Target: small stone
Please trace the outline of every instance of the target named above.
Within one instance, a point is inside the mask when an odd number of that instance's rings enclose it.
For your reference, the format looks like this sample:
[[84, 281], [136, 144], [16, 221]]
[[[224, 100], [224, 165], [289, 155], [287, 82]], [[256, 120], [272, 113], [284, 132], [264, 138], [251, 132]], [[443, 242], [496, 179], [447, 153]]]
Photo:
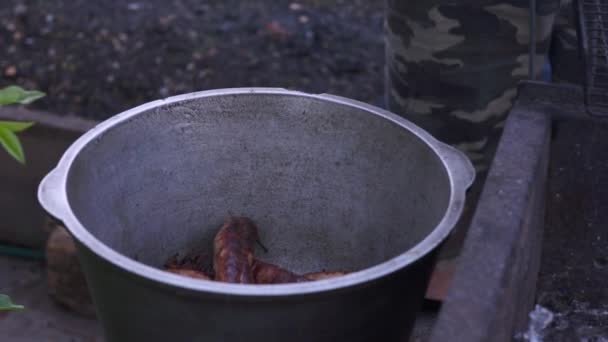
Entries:
[[170, 15], [163, 16], [159, 18], [159, 24], [164, 27], [166, 28], [167, 27], [175, 20], [177, 16], [174, 14], [168, 14]]
[[17, 73], [17, 71], [16, 67], [11, 65], [12, 66], [8, 66], [4, 71], [4, 75], [7, 77], [15, 77]]
[[135, 2], [134, 3], [130, 3], [127, 5], [127, 9], [131, 11], [137, 11], [141, 9], [143, 4]]
[[303, 9], [303, 5], [299, 3], [294, 3], [296, 2], [289, 4], [289, 9], [293, 11], [299, 11]]
[[54, 21], [54, 15], [50, 14], [47, 14], [45, 17], [45, 19], [48, 24], [52, 24]]
[[30, 46], [34, 45], [35, 40], [33, 38], [29, 37], [27, 37], [24, 42], [25, 44]]
[[124, 50], [123, 46], [120, 41], [120, 40], [116, 38], [112, 38], [111, 41], [113, 47], [115, 51], [116, 51], [120, 52]]
[[271, 37], [277, 40], [284, 40], [288, 38], [290, 34], [290, 32], [279, 22], [275, 20], [273, 20], [265, 24], [268, 33]]
[[198, 15], [202, 15], [208, 11], [209, 10], [209, 6], [205, 4], [198, 4], [194, 9], [194, 13]]
[[195, 68], [195, 64], [193, 63], [188, 63], [186, 67], [186, 70], [189, 71], [193, 71]]
[[111, 65], [113, 69], [120, 69], [120, 63], [116, 61], [114, 61]]
[[20, 41], [23, 37], [23, 33], [19, 31], [15, 31], [13, 34], [13, 40], [18, 41]]
[[555, 318], [555, 314], [551, 311], [544, 307], [539, 305], [536, 305], [534, 310], [529, 313], [529, 326], [528, 335], [531, 341], [541, 341], [544, 334], [544, 331]]
[[14, 13], [17, 15], [22, 15], [26, 13], [28, 8], [27, 7], [25, 4], [19, 3], [21, 4], [17, 4], [14, 9]]
[[567, 329], [569, 326], [568, 320], [561, 318], [557, 320], [556, 321], [555, 329], [561, 331]]
[[199, 79], [203, 79], [205, 78], [210, 74], [209, 70], [201, 70], [200, 73], [199, 71], [197, 76]]
[[309, 17], [304, 15], [298, 17], [298, 21], [303, 24], [305, 24], [309, 22]]
[[106, 78], [106, 82], [111, 83], [113, 83], [115, 80], [115, 76], [110, 74], [110, 76], [109, 74]]

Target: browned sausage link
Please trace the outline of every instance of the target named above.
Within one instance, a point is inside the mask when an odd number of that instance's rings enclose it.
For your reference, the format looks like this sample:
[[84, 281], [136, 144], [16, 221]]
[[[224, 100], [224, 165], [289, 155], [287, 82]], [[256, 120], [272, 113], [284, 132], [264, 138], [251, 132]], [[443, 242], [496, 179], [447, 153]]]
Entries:
[[303, 276], [293, 273], [288, 270], [275, 265], [264, 262], [259, 260], [255, 260], [253, 264], [253, 274], [256, 284], [272, 284], [291, 283], [307, 281], [309, 280]]
[[317, 272], [305, 274], [304, 277], [309, 280], [312, 281], [327, 279], [333, 278], [346, 275], [348, 273], [344, 272], [338, 272], [340, 271], [332, 272], [328, 272], [324, 271], [322, 272]]
[[225, 222], [216, 235], [214, 241], [214, 258], [213, 262], [215, 274], [215, 280], [232, 283], [254, 283], [252, 271], [253, 255], [255, 244], [258, 239], [257, 227], [250, 219], [243, 217], [231, 217]]
[[171, 268], [167, 268], [166, 271], [180, 275], [184, 276], [198, 279], [211, 280], [211, 278], [206, 274], [202, 272], [190, 269]]

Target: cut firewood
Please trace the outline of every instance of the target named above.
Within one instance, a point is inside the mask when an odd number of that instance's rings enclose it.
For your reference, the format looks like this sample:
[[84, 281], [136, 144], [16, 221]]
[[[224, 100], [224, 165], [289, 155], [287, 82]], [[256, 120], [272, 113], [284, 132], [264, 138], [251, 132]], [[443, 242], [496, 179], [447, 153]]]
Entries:
[[85, 278], [80, 265], [76, 252], [76, 247], [72, 238], [64, 227], [54, 223], [54, 229], [51, 233], [46, 245], [47, 269], [47, 279], [49, 290], [49, 294], [55, 302], [73, 312], [85, 316], [90, 317], [95, 316], [95, 311]]

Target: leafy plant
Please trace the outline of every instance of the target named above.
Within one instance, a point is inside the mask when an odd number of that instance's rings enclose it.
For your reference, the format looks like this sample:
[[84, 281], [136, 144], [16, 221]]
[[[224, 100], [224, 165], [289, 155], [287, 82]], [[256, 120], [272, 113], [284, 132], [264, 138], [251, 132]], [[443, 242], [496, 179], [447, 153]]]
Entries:
[[23, 306], [14, 304], [8, 296], [1, 294], [0, 295], [0, 311], [15, 310], [21, 310], [25, 308]]
[[[25, 157], [23, 149], [19, 139], [16, 133], [23, 132], [34, 124], [30, 122], [0, 121], [0, 145], [14, 158], [19, 162], [25, 164]], [[44, 96], [44, 93], [37, 91], [28, 91], [16, 86], [10, 86], [0, 90], [0, 107], [12, 104], [28, 104]], [[0, 294], [0, 311], [15, 310], [20, 310], [24, 308], [23, 306], [14, 304], [8, 295]]]
[[[16, 134], [21, 132], [32, 126], [34, 123], [28, 122], [0, 121], [0, 145], [14, 158], [18, 161], [23, 164], [25, 163], [25, 157], [23, 149], [19, 139]], [[0, 107], [5, 105], [14, 104], [28, 104], [46, 95], [39, 91], [28, 91], [16, 86], [10, 86], [0, 90]]]

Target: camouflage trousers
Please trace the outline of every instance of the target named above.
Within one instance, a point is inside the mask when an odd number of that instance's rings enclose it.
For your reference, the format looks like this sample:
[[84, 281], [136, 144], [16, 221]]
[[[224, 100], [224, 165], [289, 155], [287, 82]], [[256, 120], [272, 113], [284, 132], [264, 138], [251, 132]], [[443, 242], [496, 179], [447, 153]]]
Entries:
[[[517, 82], [528, 78], [530, 28], [529, 23], [529, 1], [519, 0], [387, 0], [386, 33], [387, 84], [386, 91], [388, 108], [412, 121], [441, 140], [462, 150], [470, 157], [478, 171], [480, 182], [491, 161], [507, 115], [515, 99]], [[536, 48], [535, 63], [537, 75], [548, 57], [552, 65], [554, 80], [577, 82], [577, 75], [580, 75], [574, 17], [571, 0], [537, 0], [536, 23]]]
[[[458, 255], [484, 183], [487, 170], [492, 160], [508, 113], [514, 101], [518, 82], [528, 78], [530, 29], [529, 22], [529, 1], [519, 0], [387, 0], [386, 31], [386, 85], [387, 105], [390, 110], [403, 116], [432, 134], [440, 140], [456, 147], [466, 153], [476, 167], [477, 178], [467, 197], [467, 204], [462, 217], [454, 232], [442, 248], [439, 259], [450, 259]], [[537, 0], [535, 37], [536, 41], [535, 69], [538, 76], [548, 57], [551, 63], [554, 80], [578, 82], [577, 76], [582, 74], [578, 60], [576, 30], [571, 0]]]

